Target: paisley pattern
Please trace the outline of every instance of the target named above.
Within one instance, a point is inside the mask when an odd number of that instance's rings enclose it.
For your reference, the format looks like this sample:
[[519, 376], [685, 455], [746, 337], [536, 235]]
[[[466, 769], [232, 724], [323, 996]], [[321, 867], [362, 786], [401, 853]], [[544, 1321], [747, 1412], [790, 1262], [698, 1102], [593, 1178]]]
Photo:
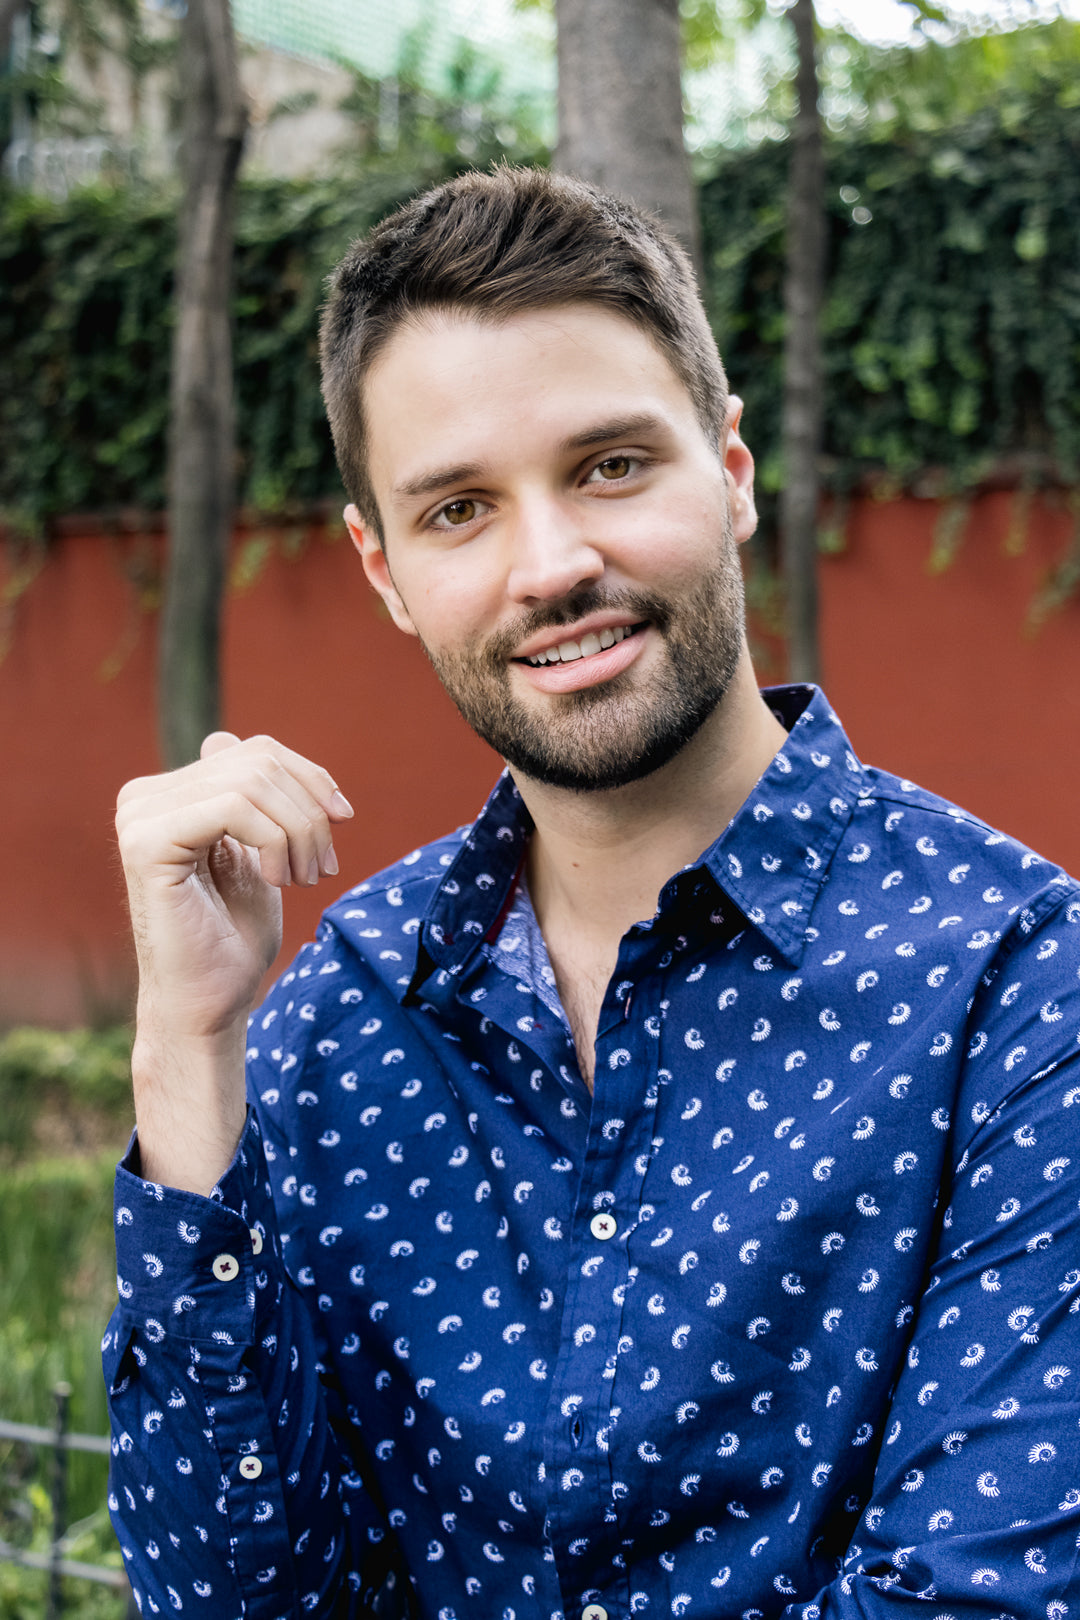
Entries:
[[517, 876], [530, 827], [512, 782], [503, 777], [477, 822], [344, 895], [251, 1022], [249, 1125], [235, 1163], [208, 1201], [140, 1181], [135, 1150], [117, 1174], [119, 1304], [104, 1341], [115, 1434], [111, 1509], [142, 1612], [267, 1617], [365, 1611], [365, 1587], [386, 1576], [379, 1557], [397, 1540], [420, 1614], [433, 1620], [551, 1620], [629, 1616], [883, 1616], [918, 1597], [929, 1620], [1006, 1615], [1064, 1620], [1080, 1600], [1080, 1222], [1080, 890], [1059, 870], [950, 805], [858, 761], [822, 694], [794, 687], [767, 694], [791, 736], [735, 819], [697, 864], [669, 880], [655, 917], [628, 930], [602, 1006], [593, 1098], [582, 1083], [542, 939]]

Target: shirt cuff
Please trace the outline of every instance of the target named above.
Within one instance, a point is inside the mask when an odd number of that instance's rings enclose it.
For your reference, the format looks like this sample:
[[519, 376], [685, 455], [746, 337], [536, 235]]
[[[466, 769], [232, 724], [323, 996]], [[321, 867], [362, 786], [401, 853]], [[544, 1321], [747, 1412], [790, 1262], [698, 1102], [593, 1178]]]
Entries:
[[219, 1339], [226, 1334], [235, 1344], [254, 1340], [259, 1305], [274, 1303], [283, 1274], [278, 1236], [261, 1136], [257, 1122], [250, 1109], [235, 1157], [208, 1197], [143, 1180], [138, 1173], [138, 1144], [135, 1135], [117, 1170], [115, 1193], [117, 1280], [121, 1314], [134, 1317], [154, 1343], [168, 1337], [188, 1341]]

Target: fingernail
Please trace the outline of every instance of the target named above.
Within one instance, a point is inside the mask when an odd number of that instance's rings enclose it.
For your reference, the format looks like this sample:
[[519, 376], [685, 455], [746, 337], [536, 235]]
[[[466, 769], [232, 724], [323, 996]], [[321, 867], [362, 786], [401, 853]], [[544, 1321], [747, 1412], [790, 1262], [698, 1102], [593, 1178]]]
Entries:
[[319, 869], [317, 857], [313, 857], [308, 868], [307, 881], [309, 885], [313, 885], [317, 883], [319, 875]]
[[334, 814], [345, 817], [351, 817], [354, 813], [352, 806], [342, 793], [336, 789], [330, 802], [330, 808]]
[[334, 876], [338, 874], [339, 870], [339, 866], [335, 851], [332, 844], [327, 849], [323, 859], [323, 866], [324, 872], [328, 875]]

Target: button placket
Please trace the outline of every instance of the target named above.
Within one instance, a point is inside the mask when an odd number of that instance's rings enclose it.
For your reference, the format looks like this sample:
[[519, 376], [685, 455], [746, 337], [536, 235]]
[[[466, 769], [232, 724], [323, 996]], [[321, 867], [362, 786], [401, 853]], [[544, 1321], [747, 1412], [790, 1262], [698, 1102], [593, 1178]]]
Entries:
[[[549, 1482], [549, 1535], [569, 1620], [608, 1620], [608, 1615], [627, 1611], [621, 1599], [612, 1610], [597, 1601], [599, 1580], [609, 1573], [619, 1518], [610, 1506], [611, 1484], [606, 1438], [611, 1426], [610, 1411], [626, 1277], [625, 1235], [619, 1213], [633, 1204], [636, 1191], [632, 1157], [626, 1153], [626, 1134], [633, 1126], [639, 1082], [624, 1060], [627, 1025], [620, 1023], [616, 1031], [609, 1030], [598, 1040], [595, 1091], [574, 1214], [575, 1229], [562, 1322], [563, 1343], [551, 1394], [563, 1421], [552, 1427], [545, 1455]], [[571, 1413], [566, 1408], [572, 1397], [580, 1403]]]

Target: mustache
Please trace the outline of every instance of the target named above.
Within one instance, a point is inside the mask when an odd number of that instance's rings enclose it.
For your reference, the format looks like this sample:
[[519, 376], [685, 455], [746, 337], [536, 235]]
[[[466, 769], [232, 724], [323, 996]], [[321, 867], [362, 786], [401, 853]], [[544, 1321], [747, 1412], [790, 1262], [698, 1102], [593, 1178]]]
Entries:
[[523, 612], [513, 625], [502, 630], [486, 644], [488, 657], [495, 663], [504, 662], [521, 642], [543, 631], [558, 629], [576, 623], [590, 615], [601, 612], [617, 612], [637, 621], [649, 621], [662, 630], [669, 621], [670, 610], [662, 599], [642, 591], [611, 591], [588, 587], [569, 594], [563, 598]]

